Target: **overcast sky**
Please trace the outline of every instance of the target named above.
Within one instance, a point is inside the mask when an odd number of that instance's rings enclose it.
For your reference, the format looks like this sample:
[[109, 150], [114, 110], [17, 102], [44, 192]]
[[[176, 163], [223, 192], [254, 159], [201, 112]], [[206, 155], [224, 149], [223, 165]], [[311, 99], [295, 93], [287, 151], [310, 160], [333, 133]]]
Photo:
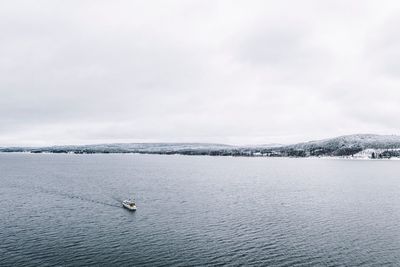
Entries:
[[235, 144], [274, 143], [288, 143], [355, 133], [400, 134], [400, 1], [251, 1], [247, 0], [239, 1], [115, 1], [70, 1], [0, 1], [0, 146], [17, 145], [40, 145], [118, 142], [213, 142]]

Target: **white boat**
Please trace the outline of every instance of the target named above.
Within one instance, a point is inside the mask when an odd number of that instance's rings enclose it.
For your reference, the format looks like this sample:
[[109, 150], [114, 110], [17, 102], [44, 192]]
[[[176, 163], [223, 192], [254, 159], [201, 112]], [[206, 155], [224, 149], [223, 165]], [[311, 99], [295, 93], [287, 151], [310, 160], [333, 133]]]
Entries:
[[135, 202], [131, 200], [124, 200], [122, 203], [123, 207], [127, 208], [128, 210], [135, 211], [137, 209], [136, 206]]

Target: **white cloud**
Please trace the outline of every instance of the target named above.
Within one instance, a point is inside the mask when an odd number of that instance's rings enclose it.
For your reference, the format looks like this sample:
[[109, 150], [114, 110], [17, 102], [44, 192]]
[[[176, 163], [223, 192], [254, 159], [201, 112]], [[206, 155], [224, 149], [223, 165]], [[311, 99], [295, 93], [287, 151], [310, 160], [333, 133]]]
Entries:
[[0, 9], [0, 117], [0, 145], [151, 141], [183, 141], [244, 143], [292, 142], [359, 132], [399, 134], [396, 118], [400, 115], [399, 64], [400, 39], [396, 33], [400, 4], [395, 1], [382, 2], [355, 1], [157, 1], [14, 1], [3, 3]]

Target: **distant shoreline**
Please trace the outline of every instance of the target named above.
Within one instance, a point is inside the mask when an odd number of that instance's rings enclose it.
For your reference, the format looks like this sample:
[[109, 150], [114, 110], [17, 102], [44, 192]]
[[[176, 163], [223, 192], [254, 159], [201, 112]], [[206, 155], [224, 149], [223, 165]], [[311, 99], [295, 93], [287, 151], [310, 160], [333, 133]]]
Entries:
[[400, 162], [400, 157], [384, 158], [369, 158], [342, 156], [326, 156], [316, 157], [312, 156], [308, 157], [279, 156], [243, 156], [221, 155], [207, 155], [193, 154], [187, 155], [189, 154], [171, 153], [146, 153], [128, 152], [122, 153], [118, 152], [102, 153], [79, 153], [67, 152], [69, 153], [39, 152], [41, 153], [35, 152], [35, 153], [27, 151], [11, 151], [7, 152], [3, 151], [0, 151], [0, 154], [17, 154], [40, 155], [101, 155], [147, 155], [170, 156], [205, 157], [220, 157], [243, 158], [257, 158], [280, 159], [305, 159], [338, 160], [361, 161], [395, 161], [399, 160]]
[[394, 135], [384, 135], [358, 134], [338, 137], [289, 145], [278, 145], [274, 144], [266, 145], [238, 146], [222, 144], [202, 143], [118, 143], [87, 145], [75, 145], [40, 147], [0, 147], [0, 152], [11, 153], [11, 152], [40, 153], [67, 154], [65, 153], [76, 154], [147, 154], [170, 155], [213, 156], [252, 157], [289, 158], [329, 158], [352, 159], [400, 159], [400, 136]]

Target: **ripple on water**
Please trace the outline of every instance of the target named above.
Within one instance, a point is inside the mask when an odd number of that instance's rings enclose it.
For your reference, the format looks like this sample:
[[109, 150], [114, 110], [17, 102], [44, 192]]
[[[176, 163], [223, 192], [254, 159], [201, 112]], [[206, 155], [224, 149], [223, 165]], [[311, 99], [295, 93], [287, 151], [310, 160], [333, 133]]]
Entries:
[[[7, 266], [166, 266], [243, 265], [266, 266], [396, 266], [400, 265], [400, 217], [398, 211], [400, 207], [398, 169], [397, 162], [382, 162], [376, 165], [368, 162], [318, 160], [256, 159], [215, 157], [187, 157], [144, 155], [50, 155], [0, 154], [0, 224], [0, 266]], [[138, 211], [133, 213], [121, 208], [121, 199], [137, 195]]]

